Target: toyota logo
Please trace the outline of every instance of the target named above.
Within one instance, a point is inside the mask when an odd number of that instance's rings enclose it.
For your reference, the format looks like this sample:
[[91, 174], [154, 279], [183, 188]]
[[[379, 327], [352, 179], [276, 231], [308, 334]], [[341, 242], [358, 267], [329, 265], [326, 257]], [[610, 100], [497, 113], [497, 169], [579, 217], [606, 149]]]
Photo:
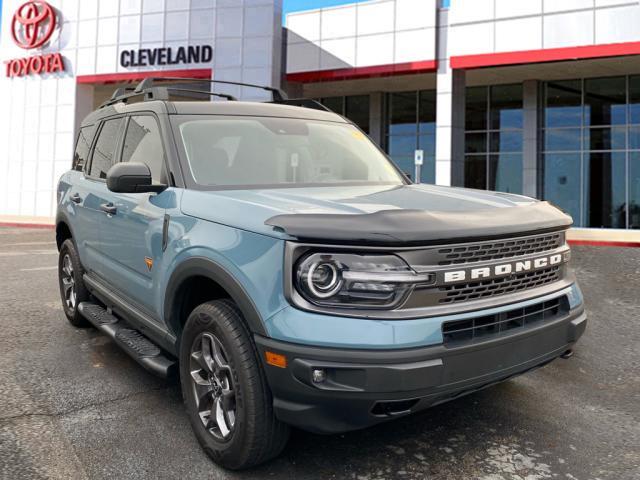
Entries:
[[44, 1], [35, 0], [26, 2], [17, 9], [13, 17], [11, 24], [11, 32], [14, 42], [20, 47], [24, 49], [32, 49], [40, 47], [48, 41], [53, 33], [56, 26], [56, 15], [54, 10], [49, 4]]

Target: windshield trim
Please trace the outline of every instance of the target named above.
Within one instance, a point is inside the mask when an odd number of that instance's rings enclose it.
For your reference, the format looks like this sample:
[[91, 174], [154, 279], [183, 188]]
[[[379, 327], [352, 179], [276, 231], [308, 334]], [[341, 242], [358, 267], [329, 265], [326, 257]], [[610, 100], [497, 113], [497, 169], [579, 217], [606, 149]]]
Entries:
[[188, 186], [189, 189], [208, 191], [252, 190], [282, 189], [299, 188], [339, 187], [376, 186], [397, 186], [408, 185], [398, 182], [372, 181], [350, 181], [348, 182], [341, 182], [299, 183], [262, 184], [215, 185], [211, 185], [195, 184], [195, 187]]
[[[253, 117], [264, 117], [260, 115], [231, 115], [209, 114], [175, 114], [169, 116], [175, 144], [178, 151], [179, 162], [184, 174], [185, 185], [187, 189], [203, 191], [244, 190], [251, 190], [297, 188], [337, 187], [399, 185], [409, 185], [414, 184], [407, 176], [393, 161], [384, 150], [356, 125], [344, 117], [345, 123], [325, 120], [313, 120], [314, 122], [352, 126], [362, 133], [383, 156], [398, 174], [399, 182], [387, 181], [362, 181], [295, 183], [261, 184], [215, 185], [200, 184], [196, 181], [191, 170], [180, 130], [180, 126], [186, 119], [201, 120], [205, 117], [236, 117], [240, 116]], [[293, 117], [274, 116], [268, 118], [297, 119]], [[301, 117], [300, 120], [308, 120]]]

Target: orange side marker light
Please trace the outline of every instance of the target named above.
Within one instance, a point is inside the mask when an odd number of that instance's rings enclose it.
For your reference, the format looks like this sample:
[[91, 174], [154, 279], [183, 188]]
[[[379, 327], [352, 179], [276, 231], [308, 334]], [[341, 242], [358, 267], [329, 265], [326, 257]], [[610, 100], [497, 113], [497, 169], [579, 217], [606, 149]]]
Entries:
[[265, 351], [265, 355], [267, 364], [280, 368], [287, 368], [287, 359], [285, 355], [280, 354], [269, 351]]
[[153, 266], [153, 259], [149, 257], [145, 257], [144, 260], [147, 267], [150, 272]]

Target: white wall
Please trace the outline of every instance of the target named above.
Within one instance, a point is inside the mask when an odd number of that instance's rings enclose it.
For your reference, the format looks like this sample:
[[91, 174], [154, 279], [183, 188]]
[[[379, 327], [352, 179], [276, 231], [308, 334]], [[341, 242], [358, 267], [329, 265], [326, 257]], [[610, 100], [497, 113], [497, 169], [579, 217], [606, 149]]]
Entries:
[[[78, 23], [65, 15], [61, 27], [54, 32], [50, 45], [37, 53], [62, 51], [68, 72], [64, 74], [48, 75], [9, 79], [5, 77], [4, 66], [0, 76], [0, 103], [3, 107], [3, 113], [0, 117], [0, 215], [13, 215], [49, 217], [53, 216], [54, 186], [60, 175], [70, 167], [73, 145], [73, 134], [75, 126], [75, 79], [72, 74], [76, 64], [75, 40]], [[31, 53], [16, 46], [11, 39], [10, 24], [15, 9], [24, 2], [18, 0], [4, 0], [3, 5], [0, 60], [28, 57]], [[73, 12], [73, 18], [77, 18], [78, 3], [66, 1], [65, 11]], [[51, 1], [54, 7], [60, 8], [62, 1]]]
[[328, 70], [345, 68], [395, 64], [435, 59], [436, 17], [436, 0], [375, 0], [361, 3], [289, 14], [286, 19], [286, 26], [288, 30], [287, 47], [287, 73]]
[[[214, 68], [214, 78], [279, 86], [281, 70], [282, 14], [282, 0], [47, 0], [61, 15], [61, 22], [48, 47], [32, 53], [21, 49], [12, 42], [9, 24], [15, 11], [25, 0], [3, 0], [2, 35], [0, 42], [0, 61], [48, 52], [61, 52], [65, 60], [66, 73], [9, 79], [0, 71], [0, 104], [2, 108], [0, 119], [0, 216], [10, 215], [52, 217], [55, 213], [55, 186], [60, 175], [70, 168], [74, 144], [74, 130], [89, 109], [90, 87], [77, 88], [75, 76], [133, 71]], [[201, 64], [124, 68], [119, 65], [119, 52], [126, 49], [204, 45], [214, 46], [214, 58], [210, 64]], [[225, 90], [244, 98], [262, 98], [264, 93], [232, 87]]]
[[456, 0], [451, 2], [449, 21], [450, 56], [533, 50], [640, 41], [640, 2], [632, 0]]

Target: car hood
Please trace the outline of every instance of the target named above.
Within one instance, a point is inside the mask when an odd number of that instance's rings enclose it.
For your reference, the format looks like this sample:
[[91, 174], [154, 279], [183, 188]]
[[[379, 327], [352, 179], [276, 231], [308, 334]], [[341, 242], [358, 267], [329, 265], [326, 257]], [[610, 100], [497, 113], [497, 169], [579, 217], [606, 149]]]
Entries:
[[491, 238], [508, 234], [522, 234], [536, 231], [566, 228], [571, 225], [571, 218], [548, 203], [517, 195], [476, 190], [428, 185], [356, 186], [200, 191], [186, 191], [182, 201], [182, 211], [188, 215], [272, 236], [293, 237], [301, 240], [344, 243], [387, 244], [416, 244], [465, 239]]

